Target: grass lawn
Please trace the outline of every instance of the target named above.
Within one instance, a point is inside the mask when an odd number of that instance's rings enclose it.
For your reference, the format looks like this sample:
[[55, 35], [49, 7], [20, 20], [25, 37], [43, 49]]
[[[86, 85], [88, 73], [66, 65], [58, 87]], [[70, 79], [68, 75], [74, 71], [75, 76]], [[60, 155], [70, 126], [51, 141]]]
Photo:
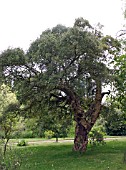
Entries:
[[82, 154], [76, 153], [72, 151], [72, 144], [70, 143], [50, 143], [46, 145], [29, 146], [25, 147], [18, 148], [18, 156], [21, 157], [22, 162], [20, 170], [126, 170], [126, 161], [124, 164], [124, 153], [126, 153], [126, 140], [118, 140], [120, 141], [113, 140], [115, 141], [107, 141], [107, 144], [95, 147], [93, 147], [89, 146], [86, 153]]

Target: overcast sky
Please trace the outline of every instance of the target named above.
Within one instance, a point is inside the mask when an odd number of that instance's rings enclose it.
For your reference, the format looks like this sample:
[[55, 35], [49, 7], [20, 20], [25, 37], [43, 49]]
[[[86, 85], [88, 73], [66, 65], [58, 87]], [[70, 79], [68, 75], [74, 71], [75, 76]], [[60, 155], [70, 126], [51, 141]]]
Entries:
[[122, 10], [121, 11], [122, 5], [122, 0], [0, 0], [0, 51], [7, 49], [9, 47], [19, 47], [25, 50], [29, 47], [30, 43], [38, 37], [45, 29], [55, 27], [58, 23], [67, 26], [72, 26], [74, 22], [75, 18], [82, 17], [89, 20], [91, 24], [95, 24], [99, 22], [104, 25], [104, 30], [105, 34], [109, 34], [113, 36], [122, 28], [123, 19]]

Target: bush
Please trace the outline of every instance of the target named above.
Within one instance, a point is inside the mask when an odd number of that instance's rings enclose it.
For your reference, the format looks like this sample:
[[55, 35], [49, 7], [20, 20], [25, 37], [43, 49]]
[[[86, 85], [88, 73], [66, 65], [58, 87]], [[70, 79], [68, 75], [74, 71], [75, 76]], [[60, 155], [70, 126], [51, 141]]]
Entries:
[[53, 137], [54, 133], [53, 131], [49, 130], [44, 132], [45, 138], [50, 139]]
[[27, 146], [28, 145], [26, 141], [24, 140], [22, 140], [18, 142], [17, 146]]
[[105, 133], [101, 130], [103, 129], [99, 127], [101, 126], [97, 127], [94, 127], [91, 131], [88, 136], [89, 136], [90, 145], [91, 144], [95, 145], [100, 144], [105, 144], [104, 139], [104, 138]]

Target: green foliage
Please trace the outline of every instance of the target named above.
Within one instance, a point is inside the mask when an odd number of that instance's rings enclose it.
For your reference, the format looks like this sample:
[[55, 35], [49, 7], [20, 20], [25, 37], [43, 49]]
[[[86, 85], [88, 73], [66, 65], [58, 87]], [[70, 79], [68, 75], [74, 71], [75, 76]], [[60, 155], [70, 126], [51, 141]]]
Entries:
[[20, 117], [20, 118], [16, 125], [15, 130], [12, 134], [12, 138], [29, 138], [40, 137], [39, 134], [38, 130], [39, 128], [39, 124], [37, 127], [37, 123], [38, 119], [36, 118], [26, 118]]
[[[109, 127], [110, 125], [110, 129], [108, 129], [109, 133], [120, 135], [126, 135], [126, 101], [126, 53], [125, 55], [126, 47], [126, 41], [125, 37], [122, 36], [125, 35], [125, 30], [122, 30], [120, 33], [122, 46], [122, 50], [123, 54], [119, 56], [115, 56], [114, 61], [115, 65], [114, 70], [115, 80], [114, 84], [114, 88], [116, 91], [116, 98], [114, 95], [114, 102], [115, 110], [113, 107], [113, 118], [111, 115], [111, 120], [109, 120], [108, 125]], [[111, 131], [113, 132], [110, 132]]]
[[[96, 28], [93, 28], [90, 23], [86, 20], [82, 18], [77, 18], [73, 27], [67, 27], [60, 25], [48, 30], [44, 31], [31, 45], [26, 53], [26, 54], [20, 49], [9, 49], [5, 51], [1, 54], [0, 61], [2, 63], [3, 73], [6, 82], [13, 82], [13, 89], [15, 89], [19, 100], [23, 107], [27, 108], [27, 112], [24, 111], [26, 115], [29, 111], [31, 115], [40, 112], [46, 107], [48, 107], [50, 96], [51, 93], [58, 95], [60, 90], [62, 91], [60, 87], [61, 83], [70, 87], [76, 92], [81, 100], [83, 100], [83, 97], [87, 97], [88, 93], [92, 94], [92, 87], [95, 87], [96, 81], [100, 81], [104, 84], [110, 82], [110, 74], [109, 69], [106, 65], [105, 62], [109, 60], [108, 56], [112, 57], [113, 53], [118, 53], [120, 46], [119, 42], [115, 39], [109, 36], [104, 37], [100, 30], [96, 30]], [[89, 88], [89, 84], [93, 84], [91, 88]], [[105, 53], [110, 54], [105, 56]], [[9, 66], [9, 72], [7, 71], [8, 69]]]
[[97, 145], [101, 144], [105, 144], [104, 138], [105, 132], [104, 132], [102, 127], [100, 126], [94, 126], [96, 127], [92, 127], [94, 128], [90, 131], [88, 137], [89, 135], [89, 143], [93, 145], [96, 145], [99, 144]]
[[126, 104], [125, 106], [126, 100], [126, 76], [125, 78], [126, 72], [126, 55], [122, 55], [119, 57], [115, 57], [115, 64], [116, 62], [115, 69], [115, 83], [114, 85], [116, 88], [117, 89], [116, 98], [121, 105], [121, 110], [125, 112], [126, 112]]
[[75, 134], [75, 122], [72, 122], [72, 126], [71, 124], [70, 128], [68, 132], [68, 135], [66, 135], [70, 138], [74, 138]]
[[4, 56], [4, 58], [2, 54], [1, 56], [1, 61], [0, 59], [1, 65], [2, 67], [11, 66], [12, 66], [12, 63], [16, 66], [20, 64], [20, 65], [25, 63], [24, 56], [24, 51], [19, 48], [14, 48], [16, 49], [7, 49], [7, 50], [3, 52]]
[[114, 115], [109, 117], [111, 118], [107, 121], [106, 126], [106, 131], [108, 135], [111, 135], [114, 136], [112, 135], [117, 136], [125, 136], [126, 134], [126, 115], [124, 114], [119, 114], [121, 115], [115, 114]]
[[125, 136], [126, 134], [126, 115], [121, 106], [120, 101], [119, 103], [116, 97], [113, 101], [109, 100], [108, 101], [105, 106], [104, 106], [102, 111], [102, 115], [105, 121], [105, 126], [106, 132], [108, 135], [117, 136]]
[[44, 132], [45, 138], [50, 139], [53, 137], [54, 133], [53, 131], [49, 130]]
[[7, 149], [7, 145], [9, 140], [12, 136], [12, 134], [15, 128], [16, 124], [18, 120], [18, 116], [17, 115], [19, 108], [18, 102], [14, 93], [12, 93], [9, 87], [3, 84], [3, 85], [0, 86], [0, 139], [2, 142], [4, 146], [4, 156], [5, 154]]
[[17, 146], [27, 146], [28, 145], [26, 141], [24, 139], [19, 141], [18, 142]]
[[41, 135], [44, 136], [45, 131], [52, 131], [54, 133], [53, 136], [54, 137], [58, 139], [58, 138], [62, 137], [66, 137], [69, 131], [70, 127], [72, 123], [72, 113], [71, 115], [68, 109], [65, 110], [60, 108], [54, 109], [55, 107], [55, 102], [52, 106], [52, 103], [49, 110], [47, 109], [42, 113], [41, 114], [39, 118], [38, 116], [38, 121], [37, 125], [40, 132], [41, 130]]
[[19, 134], [20, 138], [33, 138], [37, 136], [38, 137], [40, 137], [36, 135], [36, 136], [32, 133], [34, 132], [29, 129], [28, 129], [24, 131], [23, 131]]

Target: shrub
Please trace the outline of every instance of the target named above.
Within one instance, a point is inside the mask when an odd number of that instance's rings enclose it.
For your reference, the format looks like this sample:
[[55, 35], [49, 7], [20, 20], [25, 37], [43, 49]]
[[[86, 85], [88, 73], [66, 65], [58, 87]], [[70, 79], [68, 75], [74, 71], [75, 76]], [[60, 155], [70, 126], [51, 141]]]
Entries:
[[95, 145], [100, 144], [105, 144], [104, 140], [104, 136], [105, 134], [100, 127], [94, 127], [91, 131], [88, 136], [89, 136], [90, 145], [91, 144]]
[[53, 131], [49, 130], [44, 132], [45, 138], [50, 139], [53, 137], [54, 133]]
[[27, 146], [28, 145], [26, 141], [24, 140], [22, 140], [18, 142], [17, 146]]

